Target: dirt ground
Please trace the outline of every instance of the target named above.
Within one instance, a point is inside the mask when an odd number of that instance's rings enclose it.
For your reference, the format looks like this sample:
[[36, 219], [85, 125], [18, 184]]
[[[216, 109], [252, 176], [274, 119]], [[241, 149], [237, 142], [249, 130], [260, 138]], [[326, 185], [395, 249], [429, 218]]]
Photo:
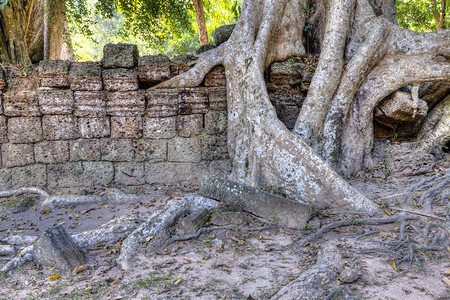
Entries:
[[[342, 258], [337, 264], [328, 266], [337, 274], [337, 279], [324, 289], [331, 299], [450, 299], [450, 286], [444, 282], [444, 271], [450, 267], [450, 251], [448, 233], [442, 251], [415, 250], [415, 261], [395, 265], [396, 258], [391, 254], [378, 249], [393, 249], [388, 242], [399, 242], [400, 223], [363, 227], [355, 222], [327, 233], [317, 240], [307, 245], [297, 245], [298, 241], [334, 221], [356, 217], [349, 212], [329, 209], [321, 212], [301, 230], [294, 230], [281, 227], [257, 231], [234, 229], [222, 229], [203, 234], [197, 239], [173, 243], [161, 253], [148, 252], [144, 247], [135, 259], [138, 266], [130, 271], [122, 271], [115, 262], [120, 250], [120, 243], [101, 245], [93, 249], [86, 249], [87, 270], [78, 274], [60, 274], [58, 270], [29, 263], [10, 274], [0, 274], [0, 299], [211, 299], [268, 299], [316, 263], [318, 250], [326, 244], [331, 243], [337, 247]], [[60, 223], [71, 234], [95, 228], [111, 219], [127, 214], [137, 214], [153, 211], [162, 206], [169, 200], [197, 194], [196, 189], [189, 186], [161, 186], [129, 189], [128, 193], [145, 194], [148, 200], [124, 205], [95, 204], [49, 210], [38, 201], [27, 211], [14, 214], [0, 212], [0, 241], [11, 235], [38, 235], [44, 230]], [[434, 208], [430, 218], [415, 214], [425, 212], [414, 204], [421, 191], [410, 191], [409, 187], [426, 178], [438, 178], [448, 172], [450, 160], [449, 153], [432, 173], [406, 178], [392, 179], [381, 162], [378, 167], [360, 174], [350, 183], [380, 206], [379, 211], [386, 216], [399, 214], [393, 207], [409, 210], [418, 218], [410, 223], [422, 230], [427, 222], [431, 222], [438, 228], [442, 218], [448, 216], [448, 199]], [[431, 240], [407, 226], [404, 233], [417, 244], [425, 246], [430, 245]], [[270, 222], [247, 214], [245, 227], [256, 227], [267, 226]], [[358, 274], [356, 281], [346, 283], [341, 279], [344, 269], [349, 269]], [[332, 287], [338, 288], [338, 292], [331, 298]], [[62, 275], [56, 280], [48, 279], [57, 274]], [[84, 192], [96, 192], [109, 187], [102, 187], [97, 190]], [[430, 234], [436, 233], [436, 229], [431, 229]]]

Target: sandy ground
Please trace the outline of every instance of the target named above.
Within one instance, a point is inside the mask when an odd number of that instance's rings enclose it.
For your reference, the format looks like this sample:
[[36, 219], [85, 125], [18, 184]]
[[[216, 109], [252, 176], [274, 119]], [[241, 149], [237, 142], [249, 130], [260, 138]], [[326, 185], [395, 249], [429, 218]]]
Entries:
[[[386, 253], [361, 254], [358, 250], [379, 247], [381, 242], [398, 241], [400, 224], [391, 224], [380, 226], [350, 226], [337, 229], [324, 235], [320, 240], [306, 247], [295, 246], [294, 242], [316, 231], [319, 227], [343, 218], [344, 214], [329, 210], [315, 217], [306, 228], [295, 230], [280, 228], [256, 231], [233, 230], [218, 230], [203, 234], [197, 239], [172, 244], [162, 253], [150, 253], [144, 247], [135, 260], [139, 264], [134, 270], [124, 272], [115, 263], [121, 244], [100, 245], [94, 249], [87, 249], [88, 270], [78, 274], [62, 275], [56, 280], [49, 280], [58, 270], [29, 263], [11, 274], [0, 274], [0, 299], [191, 299], [268, 299], [316, 262], [318, 249], [325, 243], [336, 243], [343, 258], [338, 265], [328, 266], [338, 273], [345, 268], [351, 268], [359, 273], [360, 277], [356, 282], [345, 284], [337, 280], [334, 286], [346, 285], [347, 294], [353, 299], [450, 299], [450, 287], [443, 281], [445, 269], [450, 267], [450, 251], [448, 237], [446, 243], [447, 251], [417, 251], [418, 262], [406, 263], [393, 267], [394, 258]], [[153, 211], [171, 199], [197, 193], [189, 187], [177, 186], [134, 188], [128, 192], [148, 195], [146, 201], [121, 205], [98, 204], [48, 210], [37, 201], [34, 206], [25, 212], [14, 214], [0, 213], [0, 240], [10, 235], [37, 235], [44, 230], [61, 223], [70, 234], [95, 228], [111, 219], [127, 214], [135, 214]], [[378, 170], [370, 170], [350, 183], [368, 197], [380, 203], [380, 212], [389, 205], [420, 212], [418, 208], [413, 208], [411, 193], [405, 192], [409, 186], [427, 176], [439, 176], [449, 165], [440, 165], [434, 173], [410, 178], [392, 179], [387, 175], [373, 177]], [[248, 214], [246, 226], [255, 227], [268, 225], [268, 221], [262, 220]], [[426, 245], [430, 242], [422, 239], [413, 230], [407, 227], [406, 232], [417, 242]], [[445, 205], [436, 207], [434, 216], [441, 216], [448, 211], [448, 199]], [[440, 222], [429, 218], [420, 217], [413, 223], [421, 229], [427, 221]], [[378, 231], [372, 235], [356, 240], [358, 236], [369, 231]], [[344, 299], [342, 295], [331, 299]], [[398, 195], [390, 198], [384, 197]]]

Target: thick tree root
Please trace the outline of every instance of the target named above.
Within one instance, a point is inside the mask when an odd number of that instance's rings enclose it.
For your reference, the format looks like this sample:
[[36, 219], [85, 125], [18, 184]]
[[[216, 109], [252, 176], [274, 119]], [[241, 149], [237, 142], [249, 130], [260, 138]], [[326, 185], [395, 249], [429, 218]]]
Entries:
[[121, 204], [135, 202], [144, 200], [147, 196], [133, 195], [126, 194], [117, 189], [108, 189], [98, 195], [81, 195], [53, 196], [39, 188], [31, 187], [13, 190], [1, 191], [0, 194], [0, 198], [14, 197], [25, 194], [33, 195], [37, 195], [41, 197], [42, 203], [43, 206], [52, 207], [60, 207], [80, 205], [84, 204], [101, 203]]
[[218, 202], [213, 200], [201, 197], [188, 197], [181, 200], [170, 200], [162, 210], [156, 212], [145, 222], [136, 229], [123, 241], [120, 254], [118, 258], [118, 263], [123, 269], [127, 270], [131, 268], [136, 264], [133, 261], [140, 245], [145, 241], [148, 241], [147, 248], [156, 251], [160, 251], [160, 248], [169, 237], [168, 228], [176, 223], [179, 218], [195, 210], [203, 208], [210, 209], [218, 206]]
[[345, 220], [334, 222], [325, 226], [320, 229], [314, 234], [312, 234], [298, 242], [296, 245], [299, 247], [302, 246], [306, 246], [318, 239], [322, 237], [322, 235], [334, 229], [345, 226], [360, 225], [379, 225], [392, 223], [399, 222], [403, 222], [407, 220], [413, 220], [417, 218], [410, 216], [402, 212], [401, 214], [394, 216], [383, 218], [368, 218], [362, 219], [350, 218], [349, 220]]

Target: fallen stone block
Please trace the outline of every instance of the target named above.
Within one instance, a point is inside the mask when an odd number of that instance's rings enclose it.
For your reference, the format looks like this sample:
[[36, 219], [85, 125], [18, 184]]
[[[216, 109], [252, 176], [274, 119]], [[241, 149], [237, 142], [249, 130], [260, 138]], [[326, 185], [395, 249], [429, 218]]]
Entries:
[[230, 37], [236, 25], [237, 24], [231, 24], [227, 25], [223, 25], [215, 29], [214, 35], [215, 45], [218, 46], [227, 41]]
[[57, 269], [58, 270], [65, 273], [71, 273], [76, 268], [86, 264], [86, 259], [80, 250], [75, 244], [63, 227], [57, 226], [49, 230], [46, 230], [40, 237], [36, 243], [34, 249], [34, 257], [39, 264]]
[[214, 225], [218, 226], [235, 225], [240, 225], [245, 223], [245, 213], [243, 212], [228, 212], [225, 211], [221, 212], [217, 212], [213, 213], [209, 222]]
[[206, 209], [200, 209], [196, 210], [190, 214], [184, 217], [179, 220], [176, 229], [176, 234], [180, 236], [189, 235], [196, 233], [208, 220], [210, 216], [209, 211]]
[[34, 205], [35, 199], [34, 197], [26, 196], [18, 196], [20, 197], [15, 197], [8, 200], [4, 205], [5, 210], [10, 212], [14, 214], [23, 212], [30, 208], [30, 207]]
[[278, 224], [292, 228], [303, 228], [311, 217], [313, 211], [311, 207], [301, 203], [256, 189], [252, 187], [241, 184], [225, 179], [220, 178], [216, 176], [211, 175], [203, 178], [200, 191], [202, 195], [227, 203], [230, 202], [236, 202], [242, 206], [243, 210], [265, 219], [277, 222]]

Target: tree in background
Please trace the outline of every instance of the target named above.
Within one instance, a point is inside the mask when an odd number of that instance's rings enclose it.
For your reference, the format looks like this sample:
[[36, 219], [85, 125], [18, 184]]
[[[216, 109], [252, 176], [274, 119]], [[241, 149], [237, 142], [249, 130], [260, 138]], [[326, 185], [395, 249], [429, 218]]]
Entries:
[[450, 0], [397, 0], [397, 7], [398, 10], [397, 15], [398, 20], [401, 27], [411, 29], [417, 31], [430, 31], [448, 28], [450, 25], [449, 13], [450, 7]]
[[34, 0], [0, 0], [0, 62], [26, 64], [38, 62], [43, 59], [70, 59], [72, 56], [70, 38], [66, 33], [68, 28], [65, 16], [65, 4], [64, 0], [48, 0], [44, 1]]
[[[180, 6], [176, 9], [172, 7], [173, 11], [169, 13], [165, 8], [167, 1], [149, 1], [133, 3], [128, 6], [121, 5], [120, 1], [116, 3], [93, 0], [70, 0], [67, 5], [69, 21], [71, 25], [71, 34], [77, 59], [82, 60], [101, 60], [103, 46], [107, 43], [115, 43], [120, 42], [133, 43], [138, 45], [140, 53], [144, 55], [164, 53], [171, 56], [195, 51], [200, 45], [199, 40], [199, 30], [197, 30], [196, 11], [191, 1], [176, 1]], [[203, 0], [203, 6], [206, 14], [204, 34], [208, 33], [212, 34], [217, 27], [226, 24], [235, 23], [239, 17], [240, 1], [232, 0]], [[212, 35], [202, 38], [207, 41], [212, 40]], [[164, 2], [161, 7], [159, 2]]]

